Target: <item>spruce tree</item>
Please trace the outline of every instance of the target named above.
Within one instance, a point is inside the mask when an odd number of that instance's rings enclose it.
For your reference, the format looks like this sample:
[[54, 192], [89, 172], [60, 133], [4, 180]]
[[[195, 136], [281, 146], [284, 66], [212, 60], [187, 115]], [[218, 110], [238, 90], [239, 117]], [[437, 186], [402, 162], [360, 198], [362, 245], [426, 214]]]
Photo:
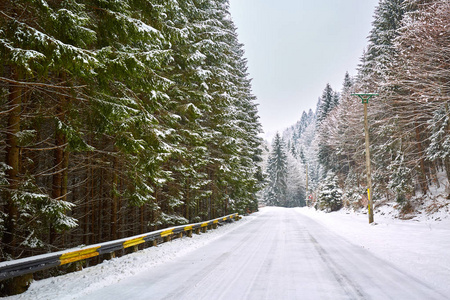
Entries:
[[324, 125], [331, 112], [338, 106], [339, 102], [339, 95], [335, 92], [334, 92], [328, 83], [323, 92], [318, 109], [317, 115], [318, 131], [318, 135], [320, 143], [319, 146], [319, 161], [324, 168], [326, 173], [329, 169], [334, 169], [332, 158], [333, 153], [331, 148], [327, 145], [327, 141], [329, 138], [331, 127], [326, 125]]
[[317, 121], [319, 125], [323, 120], [325, 120], [328, 115], [338, 103], [338, 95], [334, 92], [329, 84], [327, 84], [325, 88], [318, 104], [317, 113], [316, 111], [317, 117]]
[[428, 122], [428, 126], [431, 133], [430, 144], [427, 149], [427, 156], [430, 161], [436, 161], [441, 160], [446, 170], [447, 178], [450, 178], [450, 111], [448, 103], [443, 103], [441, 108], [435, 111], [432, 119]]
[[344, 93], [350, 93], [354, 83], [352, 78], [350, 76], [348, 72], [346, 72], [344, 78], [343, 86], [342, 91]]
[[265, 196], [265, 200], [267, 204], [277, 206], [287, 206], [287, 201], [286, 197], [287, 189], [287, 177], [288, 173], [287, 164], [287, 157], [286, 152], [285, 145], [278, 132], [273, 139], [272, 145], [272, 149], [269, 157], [267, 170], [268, 176], [268, 185], [266, 189]]
[[394, 61], [396, 53], [394, 45], [394, 41], [398, 34], [398, 30], [401, 26], [401, 22], [403, 18], [405, 11], [403, 4], [405, 0], [381, 0], [375, 11], [373, 24], [373, 28], [370, 33], [369, 37], [369, 43], [367, 53], [365, 59], [364, 67], [361, 71], [364, 73], [369, 74], [371, 82], [379, 86], [385, 79], [387, 75], [387, 71]]
[[334, 172], [328, 171], [325, 178], [319, 188], [318, 201], [318, 208], [325, 210], [329, 212], [336, 211], [340, 209], [343, 205], [342, 198], [343, 194], [341, 189], [339, 187], [337, 182], [337, 178]]

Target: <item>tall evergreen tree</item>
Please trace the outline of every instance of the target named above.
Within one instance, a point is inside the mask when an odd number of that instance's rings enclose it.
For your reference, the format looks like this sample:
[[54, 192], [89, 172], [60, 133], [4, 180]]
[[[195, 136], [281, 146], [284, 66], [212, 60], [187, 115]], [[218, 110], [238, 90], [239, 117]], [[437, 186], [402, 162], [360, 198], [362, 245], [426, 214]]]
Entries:
[[333, 91], [333, 90], [329, 84], [327, 84], [320, 99], [318, 106], [317, 113], [317, 121], [319, 125], [323, 120], [325, 120], [328, 115], [333, 109], [333, 108], [337, 106], [339, 101], [339, 97], [337, 93]]
[[387, 71], [394, 61], [396, 51], [394, 45], [394, 41], [398, 34], [398, 30], [401, 26], [401, 22], [405, 12], [403, 4], [405, 0], [380, 0], [374, 15], [373, 27], [368, 38], [369, 38], [369, 43], [364, 65], [363, 73], [369, 74], [371, 82], [379, 86], [383, 83], [387, 75]]
[[286, 203], [286, 207], [298, 207], [305, 206], [306, 193], [306, 189], [305, 185], [306, 181], [305, 177], [306, 177], [304, 166], [304, 164], [301, 160], [297, 160], [291, 153], [287, 153], [287, 180]]
[[324, 90], [320, 101], [320, 105], [318, 109], [317, 116], [319, 143], [319, 161], [325, 169], [325, 174], [328, 170], [333, 168], [332, 155], [332, 149], [328, 146], [326, 142], [329, 138], [329, 132], [331, 128], [327, 126], [323, 126], [323, 124], [327, 119], [331, 113], [339, 104], [339, 97], [338, 93], [334, 92], [329, 84], [327, 84]]
[[288, 174], [287, 163], [287, 157], [286, 152], [285, 145], [278, 132], [274, 138], [272, 145], [272, 149], [269, 157], [267, 170], [268, 176], [268, 185], [266, 189], [265, 195], [265, 199], [266, 203], [270, 205], [281, 206], [287, 206], [286, 198], [287, 188], [287, 178]]
[[348, 72], [346, 72], [345, 75], [343, 85], [342, 91], [345, 95], [346, 92], [347, 94], [350, 93], [354, 83], [353, 84], [353, 80], [350, 76]]

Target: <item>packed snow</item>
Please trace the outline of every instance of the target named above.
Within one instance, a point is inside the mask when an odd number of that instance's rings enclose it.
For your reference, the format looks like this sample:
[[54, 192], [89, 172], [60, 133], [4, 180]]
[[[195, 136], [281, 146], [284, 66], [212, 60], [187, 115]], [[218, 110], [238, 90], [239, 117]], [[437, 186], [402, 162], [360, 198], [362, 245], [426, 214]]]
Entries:
[[120, 258], [116, 258], [78, 272], [34, 282], [26, 293], [5, 299], [176, 299], [224, 299], [232, 297], [237, 299], [332, 299], [445, 299], [450, 292], [450, 258], [447, 253], [450, 248], [450, 218], [441, 217], [439, 221], [425, 217], [408, 220], [394, 219], [388, 211], [378, 211], [375, 215], [375, 224], [369, 225], [367, 215], [342, 210], [334, 213], [325, 213], [309, 208], [284, 208], [264, 207], [258, 212], [232, 223], [190, 238], [179, 239], [140, 251]]
[[372, 225], [368, 224], [368, 214], [357, 214], [344, 209], [337, 212], [327, 213], [309, 208], [295, 208], [301, 213], [313, 219], [336, 233], [352, 243], [365, 249], [377, 256], [412, 274], [416, 277], [428, 283], [446, 295], [450, 295], [450, 258], [449, 254], [450, 244], [450, 218], [448, 212], [437, 212], [431, 216], [422, 214], [410, 220], [403, 220], [393, 217], [397, 212], [387, 206], [378, 208], [374, 217], [375, 221]]

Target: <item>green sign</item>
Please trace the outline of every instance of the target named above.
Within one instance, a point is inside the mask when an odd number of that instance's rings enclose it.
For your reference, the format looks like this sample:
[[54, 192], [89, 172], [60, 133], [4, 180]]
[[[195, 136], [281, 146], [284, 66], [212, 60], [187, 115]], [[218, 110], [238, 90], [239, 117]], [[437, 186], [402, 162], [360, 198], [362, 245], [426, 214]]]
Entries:
[[353, 93], [352, 96], [357, 96], [361, 99], [363, 104], [367, 104], [369, 103], [369, 99], [373, 97], [374, 96], [378, 96], [378, 94], [374, 93]]

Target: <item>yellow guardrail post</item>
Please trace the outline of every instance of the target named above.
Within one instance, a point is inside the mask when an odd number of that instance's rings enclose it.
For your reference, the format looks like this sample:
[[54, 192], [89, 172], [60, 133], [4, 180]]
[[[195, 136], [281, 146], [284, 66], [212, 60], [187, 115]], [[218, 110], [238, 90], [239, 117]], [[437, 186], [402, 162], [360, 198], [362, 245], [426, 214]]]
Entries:
[[75, 251], [66, 253], [61, 255], [59, 259], [62, 265], [81, 260], [99, 255], [100, 254], [96, 251], [101, 247], [99, 246], [97, 247], [96, 247], [80, 250]]
[[121, 239], [98, 244], [77, 249], [71, 249], [64, 251], [37, 256], [30, 260], [29, 258], [6, 262], [0, 262], [0, 280], [3, 280], [31, 274], [37, 271], [43, 270], [75, 262], [81, 262], [89, 258], [95, 257], [100, 255], [108, 257], [109, 259], [115, 257], [115, 252], [132, 247], [134, 251], [138, 251], [138, 246], [146, 242], [151, 242], [153, 246], [157, 246], [159, 240], [170, 241], [171, 237], [175, 235], [182, 237], [184, 232], [187, 236], [192, 237], [193, 232], [200, 235], [200, 231], [206, 232], [208, 227], [217, 228], [220, 221], [239, 220], [238, 214], [230, 214], [228, 216], [204, 222], [183, 226], [179, 226], [160, 231], [155, 231], [126, 239]]

